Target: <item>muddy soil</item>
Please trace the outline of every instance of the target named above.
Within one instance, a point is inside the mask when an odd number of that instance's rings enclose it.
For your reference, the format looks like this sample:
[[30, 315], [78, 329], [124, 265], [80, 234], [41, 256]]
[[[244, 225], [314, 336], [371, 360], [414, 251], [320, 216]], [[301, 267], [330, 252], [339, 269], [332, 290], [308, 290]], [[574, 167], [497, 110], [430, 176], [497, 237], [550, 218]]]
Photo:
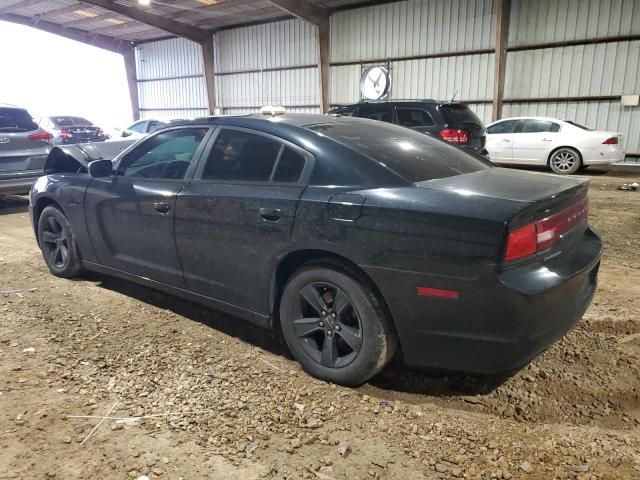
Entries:
[[279, 335], [249, 326], [237, 318], [113, 278], [91, 274], [75, 280], [58, 279], [48, 273], [35, 243], [23, 197], [0, 198], [0, 478], [97, 479], [157, 478], [274, 479], [432, 479], [437, 478], [640, 479], [640, 192], [617, 191], [615, 186], [639, 178], [594, 172], [590, 194], [591, 222], [603, 234], [606, 246], [595, 300], [578, 326], [521, 372], [497, 384], [478, 378], [411, 371], [397, 363], [358, 390], [340, 387], [310, 378], [293, 361]]

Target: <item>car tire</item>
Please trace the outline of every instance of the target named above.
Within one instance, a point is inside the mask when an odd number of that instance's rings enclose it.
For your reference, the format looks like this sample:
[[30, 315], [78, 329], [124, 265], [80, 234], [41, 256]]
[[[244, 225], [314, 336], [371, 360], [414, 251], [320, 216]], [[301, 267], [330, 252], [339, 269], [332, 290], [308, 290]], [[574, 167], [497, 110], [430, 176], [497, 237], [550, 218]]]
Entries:
[[572, 148], [566, 147], [562, 147], [552, 152], [549, 158], [548, 164], [553, 172], [560, 175], [570, 175], [575, 173], [582, 167], [582, 163], [580, 155], [578, 151]]
[[44, 260], [52, 274], [59, 277], [66, 278], [71, 278], [79, 275], [82, 271], [82, 264], [73, 232], [70, 223], [64, 214], [57, 208], [53, 206], [47, 206], [41, 213], [38, 222], [38, 238], [39, 244]]
[[303, 267], [292, 276], [285, 286], [280, 303], [280, 322], [285, 340], [291, 352], [306, 372], [320, 379], [346, 386], [359, 386], [382, 370], [395, 353], [397, 340], [386, 310], [366, 278], [354, 271], [332, 264], [315, 264]]

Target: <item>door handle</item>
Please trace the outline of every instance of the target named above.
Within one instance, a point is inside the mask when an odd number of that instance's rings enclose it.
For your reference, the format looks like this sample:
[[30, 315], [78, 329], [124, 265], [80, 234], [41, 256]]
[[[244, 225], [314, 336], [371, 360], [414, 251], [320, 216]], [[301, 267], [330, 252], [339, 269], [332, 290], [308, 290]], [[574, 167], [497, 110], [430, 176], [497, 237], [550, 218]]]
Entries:
[[269, 208], [260, 208], [259, 211], [259, 215], [264, 219], [268, 221], [278, 221], [281, 217], [283, 212], [279, 209]]
[[169, 212], [170, 210], [170, 206], [168, 203], [162, 202], [155, 202], [154, 205], [154, 209], [160, 213], [165, 214]]
[[507, 139], [502, 139], [502, 142], [511, 142], [511, 140]]
[[545, 138], [541, 141], [547, 142], [551, 142], [552, 140], [553, 139]]

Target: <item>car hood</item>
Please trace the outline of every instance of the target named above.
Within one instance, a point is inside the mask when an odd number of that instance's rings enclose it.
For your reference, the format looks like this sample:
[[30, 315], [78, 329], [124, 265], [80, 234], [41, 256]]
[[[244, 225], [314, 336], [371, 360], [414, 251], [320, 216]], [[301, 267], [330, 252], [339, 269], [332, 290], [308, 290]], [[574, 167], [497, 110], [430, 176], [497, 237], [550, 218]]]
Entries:
[[46, 174], [75, 172], [80, 171], [86, 171], [89, 163], [95, 160], [103, 159], [112, 160], [121, 152], [136, 141], [127, 139], [118, 141], [60, 146], [53, 148], [46, 161], [44, 169]]

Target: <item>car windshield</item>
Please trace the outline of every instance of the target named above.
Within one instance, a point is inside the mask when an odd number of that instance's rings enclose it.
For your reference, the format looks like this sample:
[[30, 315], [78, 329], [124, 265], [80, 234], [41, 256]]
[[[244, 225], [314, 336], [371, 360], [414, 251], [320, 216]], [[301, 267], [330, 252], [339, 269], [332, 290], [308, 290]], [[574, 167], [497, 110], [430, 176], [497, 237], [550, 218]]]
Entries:
[[581, 129], [588, 131], [592, 131], [593, 129], [578, 123], [573, 121], [568, 120], [564, 120], [565, 122]]
[[17, 108], [6, 108], [2, 107], [0, 110], [0, 132], [25, 132], [39, 129], [37, 125], [26, 110]]
[[52, 122], [58, 127], [84, 126], [92, 126], [93, 124], [89, 121], [84, 118], [80, 117], [70, 116], [51, 117]]
[[387, 123], [357, 119], [340, 118], [335, 121], [305, 126], [309, 129], [332, 139], [367, 156], [393, 171], [409, 182], [414, 183], [439, 178], [449, 177], [491, 168], [492, 163], [466, 153], [456, 147], [422, 133]]

